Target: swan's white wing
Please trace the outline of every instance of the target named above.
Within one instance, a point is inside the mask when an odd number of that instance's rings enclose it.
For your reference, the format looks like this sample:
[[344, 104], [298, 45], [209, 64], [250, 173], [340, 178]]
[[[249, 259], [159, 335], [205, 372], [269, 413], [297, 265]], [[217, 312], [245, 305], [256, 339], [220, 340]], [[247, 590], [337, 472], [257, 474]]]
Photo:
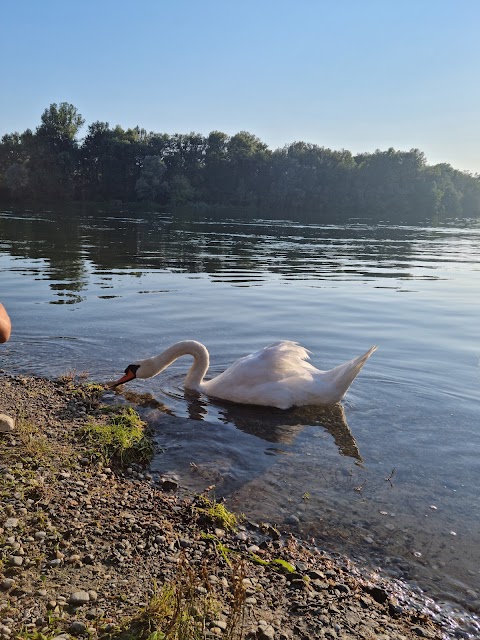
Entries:
[[252, 354], [239, 359], [224, 372], [213, 380], [227, 379], [231, 382], [243, 383], [248, 381], [252, 384], [258, 384], [278, 381], [292, 376], [296, 376], [315, 371], [313, 367], [306, 361], [309, 357], [307, 350], [295, 342], [287, 341], [282, 341], [270, 345]]
[[287, 341], [275, 343], [237, 361], [224, 372], [212, 380], [205, 382], [202, 387], [209, 395], [235, 402], [256, 404], [285, 408], [293, 405], [292, 382], [295, 388], [310, 383], [316, 369], [306, 361], [308, 357], [308, 351], [295, 342]]

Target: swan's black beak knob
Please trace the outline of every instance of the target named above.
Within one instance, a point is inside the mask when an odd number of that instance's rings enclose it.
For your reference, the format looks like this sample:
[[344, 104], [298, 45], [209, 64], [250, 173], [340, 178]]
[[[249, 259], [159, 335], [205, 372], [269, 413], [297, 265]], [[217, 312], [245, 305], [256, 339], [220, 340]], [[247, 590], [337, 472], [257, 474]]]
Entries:
[[115, 382], [110, 384], [110, 388], [114, 388], [120, 385], [132, 380], [136, 378], [136, 373], [140, 365], [132, 364], [125, 369], [124, 375], [120, 379]]

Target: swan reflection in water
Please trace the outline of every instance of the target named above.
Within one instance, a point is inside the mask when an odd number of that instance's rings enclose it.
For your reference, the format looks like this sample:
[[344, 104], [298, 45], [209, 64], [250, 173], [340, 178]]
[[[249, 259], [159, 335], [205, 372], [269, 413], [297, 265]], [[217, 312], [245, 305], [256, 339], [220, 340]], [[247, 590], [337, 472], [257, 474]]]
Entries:
[[[189, 418], [198, 421], [207, 420], [212, 405], [217, 409], [217, 419], [224, 424], [232, 424], [243, 432], [257, 437], [267, 442], [290, 445], [306, 426], [321, 426], [332, 436], [341, 455], [353, 458], [358, 464], [363, 462], [357, 443], [348, 425], [343, 405], [339, 404], [328, 407], [311, 406], [297, 407], [286, 410], [250, 405], [243, 405], [210, 399], [206, 401], [200, 393], [193, 391], [185, 391], [184, 395]], [[122, 395], [129, 401], [138, 405], [159, 410], [171, 416], [175, 416], [175, 412], [165, 404], [158, 401], [149, 393], [139, 394], [126, 390]]]

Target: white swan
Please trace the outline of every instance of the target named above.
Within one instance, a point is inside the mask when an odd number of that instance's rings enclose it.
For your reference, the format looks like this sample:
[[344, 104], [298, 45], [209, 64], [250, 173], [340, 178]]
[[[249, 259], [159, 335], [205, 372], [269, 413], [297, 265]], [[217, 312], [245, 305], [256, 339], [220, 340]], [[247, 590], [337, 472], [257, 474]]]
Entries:
[[149, 378], [157, 375], [182, 355], [193, 355], [194, 361], [185, 379], [185, 389], [201, 392], [211, 397], [236, 403], [259, 405], [287, 409], [294, 406], [315, 405], [333, 405], [341, 400], [367, 360], [377, 347], [373, 347], [364, 354], [328, 371], [318, 370], [308, 362], [309, 352], [296, 342], [288, 341], [277, 342], [238, 360], [224, 372], [210, 380], [203, 380], [209, 366], [209, 355], [205, 346], [197, 341], [185, 340], [174, 344], [156, 356], [128, 365], [123, 376], [110, 386], [115, 387], [135, 378]]

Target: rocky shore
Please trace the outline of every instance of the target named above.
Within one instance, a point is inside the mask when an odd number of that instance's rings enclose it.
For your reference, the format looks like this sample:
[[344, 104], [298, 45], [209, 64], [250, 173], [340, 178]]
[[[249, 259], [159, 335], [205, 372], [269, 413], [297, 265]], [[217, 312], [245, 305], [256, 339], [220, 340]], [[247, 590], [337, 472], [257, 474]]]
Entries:
[[67, 378], [54, 381], [39, 378], [15, 376], [0, 374], [0, 413], [13, 418], [15, 424], [2, 423], [0, 437], [0, 629], [1, 639], [64, 640], [71, 638], [142, 640], [210, 638], [275, 640], [324, 638], [329, 639], [401, 640], [448, 637], [420, 607], [410, 607], [391, 584], [374, 582], [344, 557], [335, 558], [278, 529], [271, 523], [241, 521], [207, 491], [201, 496], [182, 496], [174, 479], [151, 476], [145, 463], [149, 447], [144, 442], [130, 455], [128, 441], [120, 451], [114, 443], [95, 437], [93, 426], [115, 422], [115, 409], [102, 407], [100, 388]]

